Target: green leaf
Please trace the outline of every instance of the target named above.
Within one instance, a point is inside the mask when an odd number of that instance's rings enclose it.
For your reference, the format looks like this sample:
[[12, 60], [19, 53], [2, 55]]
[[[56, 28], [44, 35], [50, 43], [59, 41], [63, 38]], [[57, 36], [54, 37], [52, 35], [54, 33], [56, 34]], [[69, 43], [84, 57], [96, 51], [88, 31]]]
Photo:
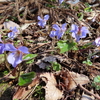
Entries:
[[7, 70], [6, 70], [2, 73], [5, 75], [6, 75], [10, 72]]
[[96, 90], [100, 90], [100, 76], [96, 76], [93, 81], [92, 86], [94, 86]]
[[81, 20], [83, 19], [83, 13], [78, 13], [78, 15], [77, 15], [80, 21]]
[[57, 45], [60, 50], [60, 53], [63, 53], [67, 51], [68, 46], [66, 42], [67, 41], [61, 41], [63, 40], [59, 41], [58, 41]]
[[60, 50], [60, 53], [63, 53], [68, 51], [72, 49], [72, 50], [77, 48], [72, 48], [75, 47], [77, 43], [73, 42], [74, 41], [70, 42], [61, 40], [59, 41], [58, 41], [57, 45]]
[[92, 10], [92, 8], [90, 7], [88, 7], [84, 9], [84, 11], [89, 12], [93, 11]]
[[59, 63], [55, 62], [54, 61], [52, 65], [53, 67], [54, 72], [55, 71], [59, 71], [61, 69], [61, 65]]
[[92, 65], [92, 64], [91, 60], [87, 59], [87, 61], [86, 61], [81, 62], [90, 66]]
[[26, 59], [26, 64], [29, 64], [34, 62], [34, 61], [33, 57], [34, 58], [38, 55], [36, 54], [28, 54], [23, 57], [24, 62]]
[[18, 82], [19, 87], [20, 86], [24, 86], [32, 82], [32, 78], [34, 78], [36, 74], [34, 73], [36, 72], [30, 72], [28, 73], [23, 74], [19, 77]]
[[50, 68], [49, 65], [48, 67], [47, 65], [46, 68], [49, 72]]
[[99, 82], [100, 84], [100, 76], [96, 76], [94, 79], [94, 82]]
[[34, 58], [38, 55], [36, 54], [28, 54], [24, 56], [23, 59], [26, 60]]

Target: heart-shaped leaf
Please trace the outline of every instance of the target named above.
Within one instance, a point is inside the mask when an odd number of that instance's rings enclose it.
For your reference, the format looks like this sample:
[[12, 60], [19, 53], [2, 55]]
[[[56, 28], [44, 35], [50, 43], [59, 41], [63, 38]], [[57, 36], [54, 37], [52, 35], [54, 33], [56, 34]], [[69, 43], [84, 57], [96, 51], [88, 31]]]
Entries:
[[36, 75], [35, 72], [31, 72], [23, 74], [19, 77], [18, 82], [19, 87], [20, 86], [24, 86], [32, 82], [32, 80], [35, 76]]

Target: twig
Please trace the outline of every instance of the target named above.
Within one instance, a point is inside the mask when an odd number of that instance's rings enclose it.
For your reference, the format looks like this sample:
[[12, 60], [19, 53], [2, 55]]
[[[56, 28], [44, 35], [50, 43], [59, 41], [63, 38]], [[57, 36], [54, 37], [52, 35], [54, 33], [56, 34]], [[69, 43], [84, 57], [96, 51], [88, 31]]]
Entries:
[[100, 96], [98, 96], [92, 93], [82, 86], [83, 85], [77, 84], [77, 83], [69, 72], [69, 70], [67, 70], [73, 80], [77, 86], [78, 86], [83, 90], [89, 94], [94, 96], [95, 97], [99, 100], [100, 100]]
[[32, 50], [33, 51], [45, 45], [51, 44], [50, 43], [49, 41], [48, 43], [44, 43], [37, 47]]
[[28, 4], [26, 4], [26, 5], [23, 18], [22, 19], [19, 15], [20, 10], [19, 12], [19, 0], [16, 0], [16, 8], [18, 20], [23, 23], [31, 23], [35, 21], [33, 20], [23, 20], [27, 18], [24, 17], [26, 17], [28, 12], [27, 13], [28, 9]]
[[98, 96], [92, 93], [85, 88], [81, 85], [79, 84], [78, 86], [83, 90], [89, 94], [92, 95], [99, 100], [100, 100], [100, 96]]
[[36, 84], [35, 86], [29, 94], [23, 99], [21, 100], [27, 100], [31, 95], [39, 84]]

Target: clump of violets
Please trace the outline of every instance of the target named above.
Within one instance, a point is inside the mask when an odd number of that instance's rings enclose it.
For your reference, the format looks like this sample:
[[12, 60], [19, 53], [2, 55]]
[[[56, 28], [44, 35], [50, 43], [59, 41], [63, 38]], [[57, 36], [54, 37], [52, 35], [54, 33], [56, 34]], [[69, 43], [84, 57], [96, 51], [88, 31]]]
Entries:
[[76, 43], [77, 42], [81, 39], [79, 38], [85, 38], [87, 34], [88, 32], [89, 34], [89, 29], [88, 31], [87, 27], [83, 27], [85, 26], [81, 27], [77, 26], [79, 25], [72, 24], [71, 29], [70, 33], [71, 31], [72, 33], [72, 37], [76, 39]]
[[44, 18], [40, 18], [42, 17], [38, 16], [38, 21], [39, 19], [38, 25], [42, 27], [43, 29], [45, 27], [46, 23], [49, 18], [49, 15], [45, 15]]
[[7, 59], [10, 64], [12, 64], [13, 67], [15, 67], [22, 62], [22, 58], [23, 54], [28, 54], [29, 52], [27, 47], [23, 46], [19, 47], [20, 48], [16, 48], [11, 44], [6, 44], [5, 47], [6, 48], [3, 50], [8, 51], [12, 52], [8, 55]]
[[16, 36], [16, 34], [14, 34], [18, 32], [18, 31], [16, 27], [12, 28], [14, 27], [10, 27], [11, 32], [8, 33], [8, 38], [14, 39]]
[[65, 0], [59, 0], [59, 4], [63, 4], [61, 3]]
[[96, 41], [94, 41], [97, 47], [100, 46], [100, 37], [99, 37], [94, 40]]
[[51, 31], [49, 36], [52, 38], [56, 36], [58, 40], [59, 39], [63, 36], [64, 32], [65, 34], [67, 24], [65, 23], [61, 25], [63, 26], [60, 27], [56, 24], [53, 25], [53, 27], [55, 30], [56, 31]]

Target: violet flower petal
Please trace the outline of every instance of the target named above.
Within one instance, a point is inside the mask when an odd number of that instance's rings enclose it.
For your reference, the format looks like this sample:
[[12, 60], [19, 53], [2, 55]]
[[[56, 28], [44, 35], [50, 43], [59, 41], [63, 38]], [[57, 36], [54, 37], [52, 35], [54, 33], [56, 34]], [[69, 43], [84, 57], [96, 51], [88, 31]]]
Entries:
[[8, 33], [8, 37], [12, 39], [16, 37], [15, 33], [18, 32], [17, 28], [16, 27], [12, 28], [14, 27], [10, 27], [10, 30], [13, 31]]
[[54, 24], [53, 27], [55, 30], [59, 30], [60, 31], [61, 30], [59, 26], [56, 24]]
[[51, 37], [51, 38], [56, 36], [56, 31], [51, 31], [49, 36]]
[[42, 20], [44, 20], [39, 16], [36, 18], [41, 21]]
[[100, 46], [100, 37], [99, 37], [94, 40], [96, 41], [94, 41], [97, 47]]
[[71, 27], [71, 31], [69, 32], [72, 32], [77, 33], [78, 31], [78, 26], [74, 24], [72, 24]]
[[48, 19], [49, 19], [49, 15], [45, 15], [43, 20], [40, 16], [38, 16], [38, 20], [40, 20], [38, 23], [38, 25], [42, 27], [43, 29], [44, 27], [45, 26]]
[[29, 52], [27, 47], [23, 46], [22, 46], [18, 48], [18, 50], [26, 54], [30, 53]]
[[84, 26], [82, 27], [81, 28], [80, 30], [78, 25], [76, 25], [72, 24], [71, 29], [70, 33], [71, 31], [72, 33], [72, 37], [76, 39], [77, 43], [80, 39], [81, 38], [85, 38], [88, 32], [89, 34], [89, 32], [86, 26], [85, 28]]
[[17, 53], [18, 52], [13, 52], [15, 53], [10, 53], [7, 58], [8, 62], [11, 64], [12, 64], [13, 67], [15, 67], [20, 63], [22, 62], [22, 55]]
[[89, 34], [89, 29], [88, 31], [87, 27], [82, 27], [81, 30], [82, 35], [81, 38], [85, 38], [87, 34], [88, 32]]
[[49, 15], [45, 15], [44, 18], [44, 20], [48, 21], [47, 20], [49, 19]]
[[59, 39], [63, 36], [64, 32], [58, 31], [56, 31], [57, 37], [57, 39]]
[[59, 0], [59, 4], [60, 4], [65, 0]]
[[12, 44], [8, 43], [9, 44], [5, 44], [5, 46], [4, 50], [7, 51], [16, 51], [17, 50]]
[[10, 32], [9, 34], [8, 32], [8, 37], [12, 39], [16, 38], [15, 37], [15, 33], [14, 32]]
[[1, 43], [0, 44], [0, 54], [4, 53], [5, 44]]
[[64, 32], [66, 29], [67, 24], [65, 23], [61, 25], [63, 26], [61, 28]]
[[17, 28], [15, 27], [10, 27], [10, 30], [15, 33], [18, 32]]
[[38, 23], [39, 27], [40, 25], [43, 29], [46, 24], [46, 21], [39, 21]]

